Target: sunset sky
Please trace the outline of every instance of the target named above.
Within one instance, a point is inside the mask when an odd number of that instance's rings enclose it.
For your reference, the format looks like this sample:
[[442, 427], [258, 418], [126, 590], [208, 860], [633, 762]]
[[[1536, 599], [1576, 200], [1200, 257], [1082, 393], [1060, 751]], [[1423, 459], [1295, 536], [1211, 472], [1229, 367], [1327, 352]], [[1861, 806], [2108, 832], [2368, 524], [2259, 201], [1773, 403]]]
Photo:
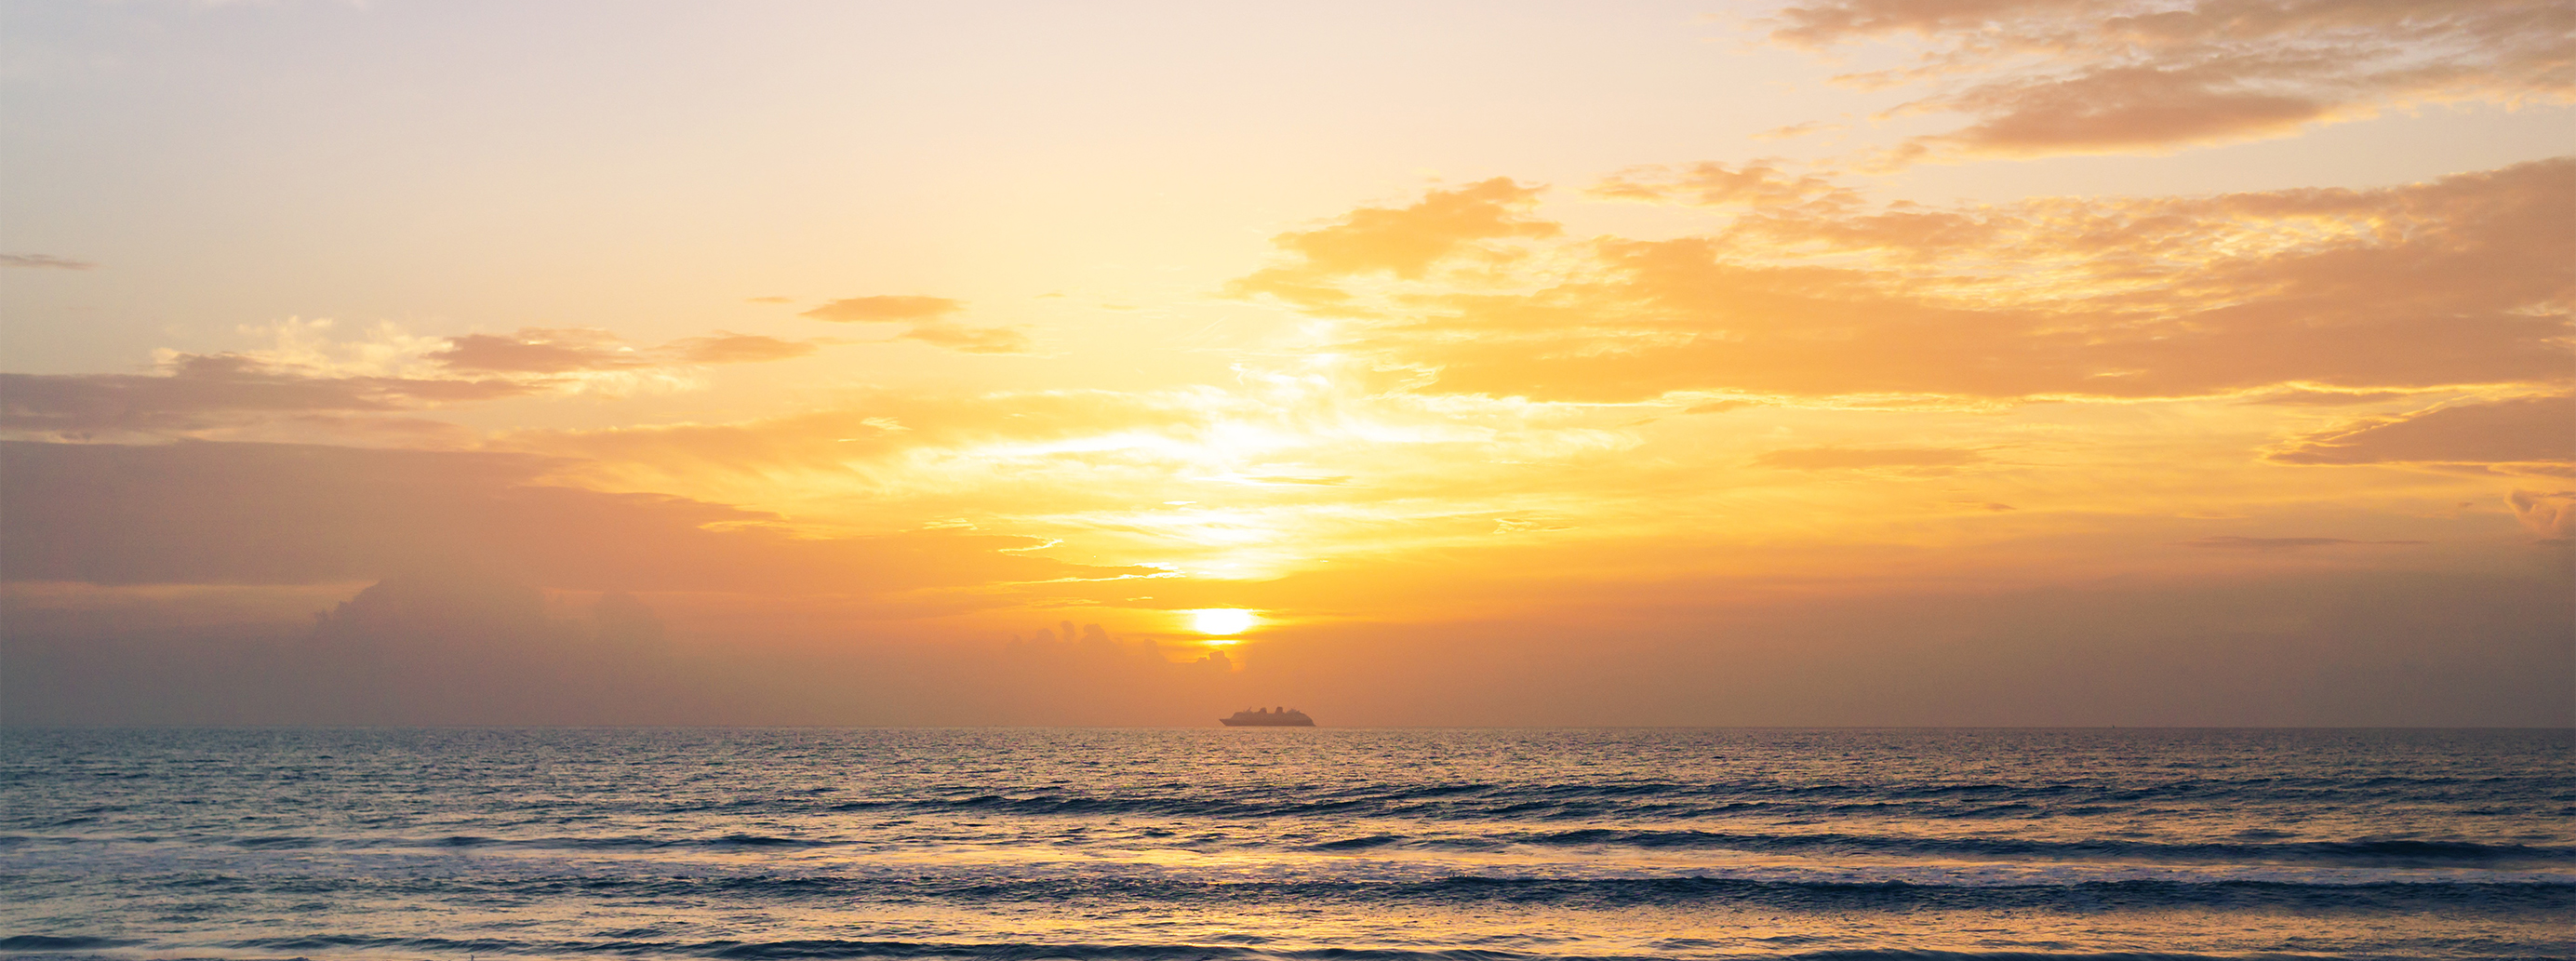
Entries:
[[1877, 0], [1600, 4], [9, 2], [0, 6], [0, 722], [1202, 724], [1248, 704], [1301, 706], [1324, 724], [2576, 725], [2576, 6], [2533, 0]]

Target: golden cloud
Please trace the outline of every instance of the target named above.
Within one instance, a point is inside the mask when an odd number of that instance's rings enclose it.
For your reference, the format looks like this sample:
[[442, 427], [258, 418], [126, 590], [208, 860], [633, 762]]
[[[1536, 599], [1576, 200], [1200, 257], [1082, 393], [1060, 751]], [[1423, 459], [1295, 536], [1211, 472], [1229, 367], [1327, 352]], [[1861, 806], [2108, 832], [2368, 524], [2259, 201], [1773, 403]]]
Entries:
[[2576, 538], [2576, 491], [2538, 492], [2515, 490], [2506, 499], [2517, 520], [2526, 528], [2546, 538], [2563, 542]]
[[[1541, 237], [1549, 231], [1504, 205], [1527, 195], [1496, 191], [1474, 199], [1438, 192], [1421, 207], [1479, 206], [1480, 216], [1409, 220], [1406, 268], [1416, 280], [1387, 282], [1388, 262], [1342, 255], [1269, 267], [1238, 282], [1237, 291], [1266, 293], [1317, 315], [1357, 319], [1340, 348], [1389, 366], [1437, 373], [1436, 391], [1575, 401], [1639, 401], [1687, 390], [1816, 397], [1906, 395], [1972, 400], [2181, 397], [2280, 389], [2351, 393], [2469, 385], [2552, 385], [2570, 380], [2570, 304], [2576, 304], [2576, 239], [2562, 225], [2576, 215], [2576, 161], [2563, 158], [2385, 189], [2283, 191], [2203, 197], [2066, 200], [1945, 208], [1828, 203], [1755, 206], [1712, 234], [1655, 241], [1604, 237], [1562, 244], [1502, 265], [1467, 253], [1507, 222], [1512, 236]], [[1302, 253], [1306, 235], [1287, 235], [1280, 246]]]
[[937, 318], [963, 310], [963, 302], [943, 297], [878, 295], [839, 299], [802, 312], [802, 316], [833, 322], [868, 322], [911, 321]]
[[908, 339], [969, 353], [1006, 354], [1030, 352], [1032, 341], [1020, 330], [1002, 327], [974, 327], [942, 322], [916, 323], [896, 338]]
[[1034, 345], [1022, 331], [1008, 327], [977, 327], [958, 324], [942, 319], [964, 309], [964, 302], [942, 297], [878, 295], [842, 299], [802, 312], [803, 316], [834, 322], [902, 322], [910, 325], [894, 339], [911, 340], [968, 353], [999, 354], [1028, 353]]
[[1791, 176], [1770, 165], [1750, 164], [1731, 167], [1721, 163], [1702, 162], [1676, 167], [1659, 165], [1632, 168], [1605, 179], [1585, 192], [1599, 198], [1678, 203], [1711, 207], [1767, 207], [1819, 203], [1843, 206], [1858, 204], [1859, 193], [1814, 174]]
[[922, 591], [963, 591], [943, 602], [954, 608], [988, 606], [1063, 582], [1159, 574], [1153, 569], [1092, 567], [1031, 555], [1034, 538], [951, 530], [917, 530], [870, 536], [819, 537], [788, 531], [777, 515], [681, 497], [607, 493], [543, 483], [562, 459], [510, 453], [358, 450], [323, 446], [192, 442], [139, 446], [0, 442], [0, 478], [13, 496], [50, 505], [47, 511], [11, 511], [0, 531], [0, 580], [98, 583], [327, 583], [426, 569], [487, 569], [556, 588], [829, 594], [876, 598]]
[[1385, 273], [1406, 280], [1419, 279], [1436, 263], [1475, 253], [1499, 253], [1482, 242], [1511, 239], [1544, 239], [1561, 233], [1559, 224], [1526, 216], [1540, 188], [1522, 186], [1507, 178], [1494, 178], [1458, 189], [1429, 191], [1423, 200], [1405, 208], [1359, 208], [1331, 225], [1312, 230], [1283, 233], [1273, 238], [1273, 243], [1296, 258], [1293, 263], [1264, 269], [1232, 282], [1226, 292], [1239, 297], [1267, 293], [1292, 303], [1314, 306], [1346, 302], [1349, 296], [1331, 284], [1338, 279]]
[[1886, 160], [2167, 150], [2184, 145], [2285, 135], [2306, 124], [2359, 118], [2426, 103], [2482, 102], [2509, 105], [2576, 101], [2576, 77], [2566, 66], [2576, 55], [2576, 8], [2532, 0], [2461, 0], [2439, 4], [2297, 0], [2189, 0], [2173, 3], [2132, 0], [1828, 0], [1788, 5], [1777, 13], [1773, 41], [1815, 51], [1867, 40], [1909, 39], [1921, 48], [1913, 65], [1840, 78], [1865, 87], [1928, 85], [1932, 93], [1893, 110], [1893, 114], [1956, 113], [1974, 118], [1966, 127], [1911, 140]]
[[2268, 455], [2273, 462], [2296, 464], [2363, 464], [2397, 462], [2527, 465], [2576, 474], [2576, 395], [2513, 398], [2494, 402], [2453, 404], [2395, 417], [2367, 418], [2330, 430], [2300, 437]]

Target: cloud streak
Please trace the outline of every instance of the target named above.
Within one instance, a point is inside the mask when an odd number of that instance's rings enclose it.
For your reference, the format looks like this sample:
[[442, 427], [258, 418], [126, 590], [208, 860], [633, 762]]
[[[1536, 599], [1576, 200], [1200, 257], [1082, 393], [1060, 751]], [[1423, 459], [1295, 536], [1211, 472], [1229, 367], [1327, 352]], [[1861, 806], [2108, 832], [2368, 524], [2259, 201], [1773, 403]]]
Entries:
[[45, 268], [83, 271], [94, 269], [97, 265], [92, 262], [46, 254], [36, 253], [32, 254], [0, 254], [0, 267], [27, 268]]
[[1024, 332], [1012, 327], [979, 327], [952, 322], [945, 319], [966, 309], [964, 302], [955, 299], [927, 296], [877, 295], [840, 299], [806, 311], [800, 315], [820, 320], [845, 323], [864, 322], [905, 323], [908, 327], [894, 338], [975, 354], [1016, 354], [1032, 352], [1034, 344]]
[[0, 520], [0, 580], [124, 584], [173, 583], [302, 584], [371, 579], [409, 571], [474, 570], [558, 588], [838, 595], [883, 604], [906, 602], [967, 610], [1057, 592], [1086, 579], [1157, 575], [1160, 570], [1077, 565], [1021, 551], [1035, 539], [950, 529], [834, 538], [790, 530], [777, 515], [680, 497], [607, 493], [547, 483], [561, 459], [509, 453], [358, 450], [325, 446], [190, 442], [148, 446], [0, 443], [0, 479], [13, 498], [50, 505], [47, 511], [13, 510]]
[[2323, 547], [2420, 545], [2426, 542], [2415, 540], [2390, 540], [2366, 541], [2327, 537], [2278, 537], [2210, 536], [2184, 542], [2186, 547], [2232, 551], [2279, 552]]
[[2390, 463], [2435, 463], [2533, 466], [2576, 477], [2576, 396], [2558, 395], [2449, 405], [2394, 417], [2366, 418], [2334, 429], [2302, 436], [2267, 455], [2269, 460], [2284, 464], [2339, 465]]
[[155, 374], [0, 375], [0, 433], [25, 438], [111, 440], [245, 428], [280, 419], [358, 425], [370, 417], [399, 432], [414, 422], [382, 419], [386, 415], [511, 398], [598, 389], [603, 381], [646, 379], [675, 384], [677, 375], [693, 367], [792, 360], [817, 353], [819, 344], [727, 332], [635, 349], [603, 330], [526, 328], [511, 334], [470, 334], [447, 338], [400, 337], [394, 344], [361, 345], [354, 359], [334, 355], [333, 345], [310, 343], [305, 337], [328, 324], [283, 324], [279, 349], [216, 354], [166, 353]]
[[1883, 164], [1963, 158], [2167, 151], [2193, 145], [2283, 136], [2309, 125], [2354, 120], [2418, 105], [2473, 102], [2515, 106], [2576, 101], [2576, 9], [2536, 0], [2452, 0], [2436, 4], [2388, 0], [1996, 0], [1966, 4], [1936, 0], [1830, 0], [1782, 7], [1770, 37], [1778, 43], [1819, 52], [1867, 41], [1908, 41], [1919, 53], [1907, 66], [1847, 75], [1840, 80], [1863, 87], [1927, 88], [1929, 92], [1890, 111], [1892, 115], [1965, 115], [1970, 122], [1947, 132], [1917, 137], [1878, 159]]

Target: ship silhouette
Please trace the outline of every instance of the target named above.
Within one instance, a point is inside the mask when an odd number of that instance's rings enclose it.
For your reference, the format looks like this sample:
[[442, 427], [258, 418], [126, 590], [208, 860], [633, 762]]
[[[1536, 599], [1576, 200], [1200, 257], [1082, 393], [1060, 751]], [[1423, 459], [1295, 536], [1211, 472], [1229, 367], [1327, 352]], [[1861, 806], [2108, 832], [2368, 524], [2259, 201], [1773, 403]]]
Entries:
[[1312, 719], [1302, 711], [1282, 707], [1278, 708], [1246, 709], [1226, 718], [1220, 719], [1222, 724], [1229, 727], [1246, 726], [1292, 726], [1311, 727], [1315, 725]]

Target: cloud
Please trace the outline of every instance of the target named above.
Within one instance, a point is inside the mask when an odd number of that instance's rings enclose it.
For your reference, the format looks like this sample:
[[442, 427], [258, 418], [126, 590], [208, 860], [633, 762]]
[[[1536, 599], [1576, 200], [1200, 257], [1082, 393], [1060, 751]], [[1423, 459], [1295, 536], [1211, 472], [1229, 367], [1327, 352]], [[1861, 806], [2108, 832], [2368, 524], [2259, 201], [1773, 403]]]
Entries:
[[341, 414], [404, 411], [530, 394], [538, 387], [504, 379], [432, 379], [393, 377], [314, 377], [276, 369], [239, 355], [179, 355], [158, 375], [56, 375], [0, 374], [0, 429], [15, 434], [81, 438], [128, 433], [183, 432], [241, 424], [275, 415]]
[[819, 344], [727, 332], [644, 348], [627, 347], [613, 334], [603, 330], [527, 328], [507, 335], [471, 334], [444, 339], [394, 334], [384, 341], [349, 345], [314, 341], [329, 324], [281, 324], [278, 348], [219, 354], [164, 353], [156, 374], [0, 375], [0, 434], [39, 439], [133, 439], [124, 435], [201, 436], [213, 430], [238, 438], [242, 431], [292, 422], [307, 434], [416, 434], [456, 430], [451, 425], [382, 416], [504, 398], [601, 389], [630, 389], [637, 380], [667, 387], [688, 385], [682, 374], [689, 367], [792, 359], [817, 352]]
[[2563, 541], [2576, 537], [2576, 491], [2537, 492], [2514, 490], [2508, 497], [2507, 501], [2518, 522], [2528, 529], [2546, 538]]
[[1499, 253], [1484, 241], [1551, 238], [1562, 232], [1559, 224], [1526, 216], [1540, 189], [1498, 177], [1457, 189], [1428, 191], [1422, 201], [1403, 208], [1359, 208], [1327, 227], [1277, 234], [1272, 243], [1295, 258], [1292, 264], [1263, 269], [1229, 284], [1227, 293], [1237, 296], [1270, 294], [1292, 303], [1318, 306], [1348, 299], [1330, 284], [1337, 279], [1383, 274], [1402, 279], [1421, 279], [1435, 264], [1464, 254], [1483, 253], [1490, 259]]
[[895, 338], [909, 339], [970, 353], [1005, 354], [1030, 352], [1031, 340], [1018, 329], [999, 327], [974, 327], [943, 322], [917, 323]]
[[2426, 542], [2418, 540], [2393, 540], [2363, 541], [2325, 537], [2274, 537], [2210, 536], [2183, 542], [2185, 546], [2208, 549], [2243, 551], [2276, 552], [2321, 547], [2396, 545], [2419, 545]]
[[[2201, 197], [2062, 199], [1946, 207], [1804, 203], [1749, 205], [1708, 235], [1651, 241], [1605, 236], [1547, 246], [1528, 256], [1410, 280], [1352, 276], [1377, 262], [1344, 257], [1271, 266], [1237, 281], [1237, 290], [1267, 292], [1318, 316], [1348, 319], [1332, 348], [1437, 378], [1434, 391], [1569, 401], [1635, 402], [1686, 390], [1796, 397], [1906, 396], [1963, 402], [2000, 399], [2190, 397], [2278, 390], [2363, 394], [2480, 385], [2559, 385], [2571, 380], [2569, 305], [2576, 301], [2576, 240], [2562, 225], [2576, 208], [2576, 160], [2561, 158], [2383, 189], [2278, 191]], [[1441, 251], [1458, 249], [1509, 212], [1522, 237], [1547, 233], [1505, 202], [1520, 193], [1477, 200], [1488, 214]]]
[[1699, 403], [1686, 408], [1682, 413], [1689, 414], [1703, 414], [1720, 413], [1749, 407], [1760, 406], [1757, 402], [1741, 400], [1724, 400]]
[[447, 349], [429, 354], [428, 358], [453, 370], [501, 373], [557, 374], [575, 371], [619, 369], [645, 366], [648, 362], [630, 349], [619, 351], [617, 338], [605, 330], [525, 328], [512, 335], [470, 334], [452, 338]]
[[1754, 464], [1769, 467], [1808, 470], [1863, 469], [1886, 467], [1939, 468], [1960, 466], [1983, 461], [1983, 454], [1974, 450], [1947, 448], [1863, 448], [1820, 447], [1772, 450], [1754, 457]]
[[0, 485], [16, 503], [45, 505], [0, 515], [0, 580], [108, 584], [189, 583], [301, 584], [370, 579], [415, 569], [475, 570], [555, 589], [827, 594], [971, 609], [1050, 589], [1047, 582], [1158, 574], [1156, 569], [1089, 567], [1007, 549], [1035, 544], [1036, 538], [948, 530], [828, 538], [793, 530], [777, 515], [680, 497], [606, 493], [550, 483], [563, 459], [508, 453], [369, 450], [303, 445], [186, 442], [149, 446], [0, 442]]
[[664, 347], [683, 363], [712, 365], [766, 362], [808, 356], [819, 351], [819, 345], [812, 342], [788, 341], [760, 335], [737, 334], [721, 331], [712, 336], [675, 341]]
[[1830, 123], [1819, 121], [1809, 121], [1770, 129], [1750, 135], [1751, 139], [1760, 140], [1786, 139], [1834, 130], [1848, 129], [1848, 124]]
[[626, 345], [612, 332], [595, 329], [524, 328], [508, 335], [472, 334], [451, 338], [447, 348], [425, 356], [451, 370], [504, 374], [558, 375], [578, 372], [634, 370], [675, 365], [712, 365], [775, 361], [810, 355], [818, 349], [817, 344], [720, 331], [711, 336], [679, 340], [654, 348], [640, 349]]
[[2404, 399], [2414, 395], [2401, 391], [2324, 391], [2293, 388], [2246, 399], [2245, 403], [2256, 404], [2303, 406], [2348, 406]]
[[1681, 167], [1655, 166], [1632, 168], [1603, 180], [1585, 192], [1599, 198], [1679, 203], [1700, 206], [1774, 207], [1815, 203], [1837, 206], [1858, 204], [1859, 193], [1815, 175], [1790, 176], [1768, 165], [1749, 164], [1731, 168], [1717, 162], [1702, 162]]
[[874, 322], [911, 321], [939, 318], [962, 310], [965, 304], [954, 299], [924, 296], [863, 296], [838, 300], [804, 311], [800, 315], [833, 322]]
[[2576, 77], [2566, 67], [2576, 48], [2576, 9], [2530, 0], [2456, 0], [2439, 4], [2310, 0], [1993, 0], [1965, 4], [1940, 0], [1829, 0], [1788, 5], [1777, 12], [1773, 41], [1814, 51], [1870, 40], [1910, 41], [1920, 55], [1907, 66], [1840, 77], [1863, 87], [1920, 86], [1930, 91], [1891, 114], [1965, 114], [1967, 126], [1911, 140], [1887, 159], [1896, 163], [1928, 158], [2165, 151], [2191, 145], [2286, 135], [2308, 124], [2350, 120], [2425, 104], [2479, 102], [2511, 106], [2576, 101]]
[[2576, 395], [2513, 398], [2496, 402], [2455, 404], [2394, 417], [2362, 419], [2337, 428], [2300, 437], [2267, 455], [2272, 462], [2295, 464], [2360, 464], [2400, 462], [2499, 464], [2546, 464], [2576, 468]]
[[0, 267], [35, 268], [50, 268], [74, 270], [91, 270], [97, 265], [92, 262], [44, 254], [0, 254]]
[[838, 300], [804, 312], [803, 316], [835, 322], [909, 322], [908, 328], [894, 339], [911, 340], [968, 353], [993, 354], [1029, 353], [1033, 345], [1025, 333], [1013, 327], [979, 327], [954, 323], [941, 319], [964, 309], [963, 302], [948, 298], [921, 296], [868, 296]]

